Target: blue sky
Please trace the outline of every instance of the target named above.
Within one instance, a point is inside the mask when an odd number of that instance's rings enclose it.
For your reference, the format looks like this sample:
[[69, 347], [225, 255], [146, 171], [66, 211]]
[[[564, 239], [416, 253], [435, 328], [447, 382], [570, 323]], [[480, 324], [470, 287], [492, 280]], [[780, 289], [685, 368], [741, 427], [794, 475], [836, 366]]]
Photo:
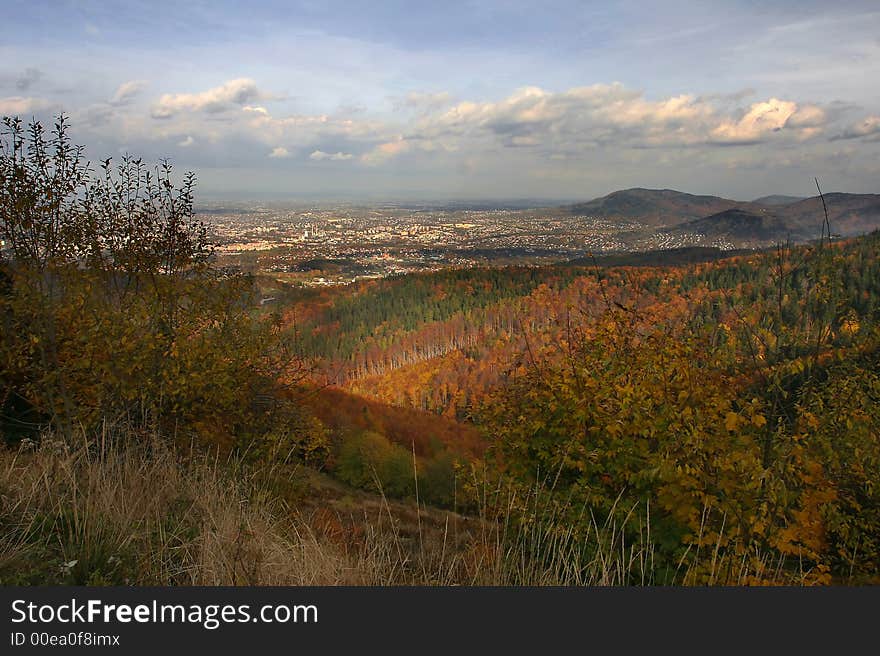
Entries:
[[196, 170], [202, 195], [296, 195], [386, 198], [588, 198], [629, 186], [666, 187], [745, 198], [771, 193], [810, 194], [813, 175], [829, 189], [876, 193], [880, 164], [880, 8], [876, 3], [746, 2], [256, 2], [7, 2], [0, 52], [0, 113], [47, 118], [61, 110], [70, 114], [76, 140], [87, 144], [92, 158], [131, 152], [151, 159], [170, 157], [179, 168]]

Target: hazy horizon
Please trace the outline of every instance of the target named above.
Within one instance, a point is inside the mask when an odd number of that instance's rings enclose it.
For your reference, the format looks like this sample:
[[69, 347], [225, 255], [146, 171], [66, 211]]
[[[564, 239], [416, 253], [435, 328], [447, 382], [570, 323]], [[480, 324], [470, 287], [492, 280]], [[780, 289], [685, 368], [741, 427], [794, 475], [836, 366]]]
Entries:
[[[742, 197], [732, 198], [709, 192], [664, 188], [631, 187], [624, 189], [615, 189], [599, 196], [579, 197], [545, 197], [513, 196], [505, 197], [487, 196], [431, 195], [432, 192], [413, 192], [409, 195], [389, 193], [361, 194], [355, 193], [347, 194], [340, 192], [335, 195], [316, 193], [275, 192], [258, 195], [249, 195], [236, 192], [218, 193], [197, 193], [196, 208], [224, 204], [249, 204], [260, 203], [308, 207], [322, 205], [380, 206], [384, 204], [408, 206], [469, 204], [528, 209], [562, 206], [592, 201], [615, 192], [642, 189], [653, 191], [669, 190], [699, 196], [714, 196], [740, 202], [752, 202], [768, 196], [788, 196], [805, 199], [817, 196], [814, 179], [809, 181], [814, 184], [812, 193], [794, 194], [772, 193], [754, 197]], [[838, 189], [822, 188], [823, 194], [842, 193], [861, 193], [872, 194], [878, 192], [842, 192]]]

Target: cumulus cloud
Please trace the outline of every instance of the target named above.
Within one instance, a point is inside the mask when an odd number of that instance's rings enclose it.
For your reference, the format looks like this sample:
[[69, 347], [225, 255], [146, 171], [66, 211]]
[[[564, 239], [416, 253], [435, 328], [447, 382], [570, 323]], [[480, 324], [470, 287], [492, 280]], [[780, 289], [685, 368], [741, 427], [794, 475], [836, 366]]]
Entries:
[[[278, 98], [264, 93], [253, 80], [241, 79], [198, 93], [160, 96], [151, 106], [152, 114], [166, 119], [154, 122], [131, 111], [119, 112], [113, 121], [126, 138], [156, 143], [156, 148], [170, 143], [186, 150], [187, 156], [200, 161], [209, 153], [239, 167], [264, 166], [267, 158], [286, 161], [285, 167], [313, 161], [315, 170], [326, 169], [356, 175], [358, 170], [388, 166], [401, 159], [414, 169], [471, 178], [476, 175], [537, 179], [542, 174], [564, 186], [566, 171], [579, 175], [599, 161], [610, 171], [647, 166], [676, 169], [686, 166], [724, 166], [737, 157], [739, 169], [770, 154], [760, 143], [788, 144], [815, 150], [826, 142], [815, 136], [839, 124], [840, 114], [831, 103], [822, 106], [779, 97], [763, 99], [679, 93], [656, 97], [618, 83], [589, 85], [555, 92], [535, 86], [522, 87], [496, 100], [465, 99], [453, 101], [447, 94], [414, 94], [405, 101], [418, 110], [362, 115], [311, 113], [278, 114], [277, 106], [262, 101]], [[866, 135], [880, 123], [868, 123], [857, 131]], [[221, 113], [222, 120], [206, 120], [206, 113]], [[735, 151], [720, 146], [739, 145]], [[343, 166], [329, 166], [333, 163], [351, 162]]]
[[797, 111], [797, 104], [791, 101], [786, 101], [772, 98], [767, 101], [752, 104], [747, 112], [738, 121], [728, 120], [721, 122], [712, 132], [712, 136], [720, 142], [735, 143], [751, 143], [759, 141], [769, 133], [781, 130], [787, 122]]
[[880, 115], [871, 115], [854, 124], [849, 126], [842, 132], [834, 137], [833, 140], [844, 139], [855, 139], [867, 137], [880, 139]]
[[519, 89], [503, 100], [496, 102], [460, 102], [443, 112], [423, 119], [418, 126], [421, 135], [434, 140], [448, 148], [448, 139], [490, 137], [509, 147], [541, 146], [546, 149], [578, 147], [589, 147], [612, 141], [623, 144], [640, 137], [643, 145], [659, 145], [666, 142], [686, 143], [699, 140], [699, 127], [713, 117], [713, 106], [688, 94], [651, 102], [641, 94], [617, 84], [605, 85], [601, 84], [554, 93], [533, 86]]
[[487, 139], [503, 147], [522, 148], [540, 148], [550, 156], [568, 152], [603, 147], [638, 148], [757, 143], [784, 129], [788, 135], [798, 139], [805, 139], [817, 135], [827, 121], [826, 113], [816, 105], [799, 106], [796, 102], [774, 98], [753, 104], [738, 115], [717, 99], [684, 94], [653, 100], [639, 92], [615, 83], [573, 88], [562, 92], [550, 92], [538, 87], [524, 87], [498, 102], [462, 101], [445, 110], [424, 117], [418, 122], [416, 134], [447, 147], [450, 141]]
[[251, 101], [266, 97], [257, 87], [255, 81], [249, 78], [240, 78], [227, 81], [223, 85], [198, 93], [168, 94], [162, 95], [154, 106], [151, 113], [154, 118], [167, 119], [181, 112], [203, 112], [215, 114], [225, 112], [231, 109], [236, 105], [245, 105]]
[[821, 108], [815, 105], [806, 104], [798, 107], [797, 111], [792, 114], [786, 122], [785, 127], [804, 128], [816, 128], [823, 127], [827, 120], [827, 113]]
[[370, 151], [361, 156], [361, 160], [365, 163], [371, 165], [377, 165], [385, 162], [411, 149], [412, 143], [399, 136], [397, 139], [383, 143], [378, 145]]
[[0, 115], [7, 116], [22, 116], [46, 109], [50, 104], [47, 100], [40, 98], [13, 96], [15, 97], [0, 98]]
[[[319, 113], [274, 115], [271, 109], [257, 101], [261, 98], [275, 99], [257, 88], [256, 84], [244, 86], [237, 96], [229, 85], [202, 93], [161, 99], [151, 105], [152, 115], [165, 119], [160, 121], [144, 121], [131, 112], [120, 118], [129, 139], [136, 138], [158, 143], [178, 143], [187, 136], [193, 139], [190, 150], [192, 157], [201, 158], [204, 149], [210, 148], [212, 158], [222, 151], [227, 162], [237, 162], [239, 166], [254, 165], [268, 157], [277, 160], [292, 158], [300, 159], [299, 153], [312, 154], [311, 161], [339, 162], [358, 159], [357, 153], [365, 152], [399, 134], [399, 126], [392, 130], [386, 121], [373, 118], [365, 119]], [[206, 120], [208, 103], [225, 102], [225, 111], [217, 116], [220, 120]]]
[[309, 156], [310, 160], [321, 161], [325, 160], [336, 161], [352, 160], [353, 155], [349, 153], [338, 152], [334, 153], [329, 153], [319, 150], [314, 150]]
[[825, 128], [829, 120], [827, 112], [823, 109], [815, 105], [806, 104], [799, 106], [796, 112], [789, 117], [784, 127], [787, 129], [794, 129], [798, 138], [802, 140], [810, 138], [820, 134]]
[[110, 100], [110, 105], [126, 105], [133, 101], [136, 96], [144, 89], [147, 83], [141, 80], [132, 80], [123, 83], [119, 86]]

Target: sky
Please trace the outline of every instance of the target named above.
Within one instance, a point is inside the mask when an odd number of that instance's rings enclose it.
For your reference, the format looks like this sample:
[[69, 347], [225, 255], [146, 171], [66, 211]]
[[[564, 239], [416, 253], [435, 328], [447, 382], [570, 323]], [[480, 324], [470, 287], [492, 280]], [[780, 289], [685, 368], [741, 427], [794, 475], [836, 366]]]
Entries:
[[129, 153], [152, 161], [168, 157], [179, 171], [195, 171], [203, 198], [440, 199], [588, 199], [628, 187], [670, 188], [747, 200], [771, 193], [810, 196], [817, 176], [826, 190], [880, 193], [880, 5], [876, 2], [747, 1], [655, 2], [490, 1], [480, 2], [199, 1], [3, 0], [4, 25], [0, 42], [0, 113], [48, 122], [61, 111], [69, 115], [74, 141], [85, 144], [91, 161]]

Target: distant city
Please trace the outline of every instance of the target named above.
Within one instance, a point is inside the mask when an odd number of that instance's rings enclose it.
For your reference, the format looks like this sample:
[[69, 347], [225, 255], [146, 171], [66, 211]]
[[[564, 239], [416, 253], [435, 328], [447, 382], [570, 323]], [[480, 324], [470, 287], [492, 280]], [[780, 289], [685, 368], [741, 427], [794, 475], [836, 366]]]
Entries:
[[199, 207], [199, 217], [210, 225], [219, 256], [225, 264], [267, 272], [290, 282], [312, 285], [346, 284], [362, 279], [446, 268], [512, 264], [536, 265], [569, 260], [596, 253], [662, 249], [699, 244], [731, 249], [738, 245], [718, 238], [710, 243], [700, 234], [668, 233], [635, 220], [591, 216], [572, 216], [559, 208], [527, 209], [482, 207], [461, 209], [463, 203], [444, 206], [381, 205], [371, 206], [348, 205], [304, 207], [251, 204]]

